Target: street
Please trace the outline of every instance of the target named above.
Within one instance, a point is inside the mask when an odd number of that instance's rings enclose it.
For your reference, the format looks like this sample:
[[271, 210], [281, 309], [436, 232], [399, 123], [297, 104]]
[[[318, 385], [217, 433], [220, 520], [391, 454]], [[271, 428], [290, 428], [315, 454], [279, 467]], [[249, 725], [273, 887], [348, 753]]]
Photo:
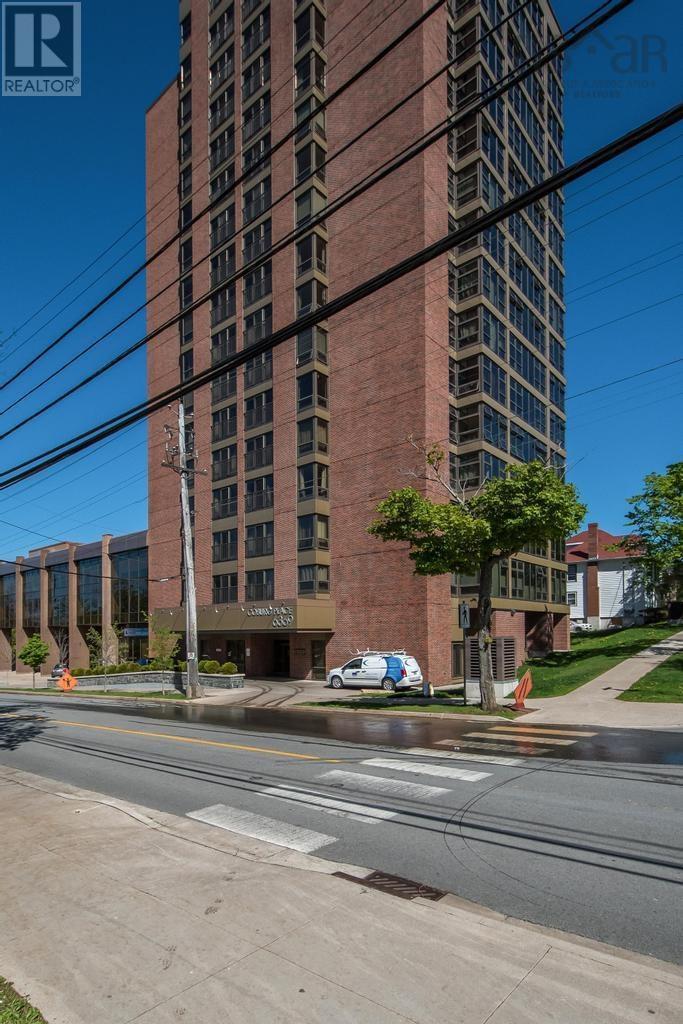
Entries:
[[125, 705], [115, 702], [5, 695], [0, 698], [0, 762], [5, 765], [208, 823], [232, 832], [340, 862], [378, 870], [459, 895], [502, 913], [675, 962], [680, 960], [681, 881], [680, 826], [682, 805], [681, 733], [643, 731], [639, 738], [598, 729], [535, 727], [492, 720], [427, 721], [334, 713]]

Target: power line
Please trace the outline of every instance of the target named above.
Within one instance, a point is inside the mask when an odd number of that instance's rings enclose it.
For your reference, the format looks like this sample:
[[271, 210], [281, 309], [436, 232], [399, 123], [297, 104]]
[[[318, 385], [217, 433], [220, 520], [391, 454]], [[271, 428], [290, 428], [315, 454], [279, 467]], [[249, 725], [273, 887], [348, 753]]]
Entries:
[[611, 214], [620, 210], [653, 194], [661, 189], [682, 179], [683, 173], [657, 185], [643, 193], [630, 199], [611, 209], [606, 211], [589, 221], [583, 223], [572, 228], [572, 232], [580, 230]]
[[608, 284], [603, 285], [576, 298], [573, 302], [580, 301], [630, 280], [652, 270], [661, 268], [669, 263], [679, 260], [683, 258], [683, 254], [678, 254], [665, 260], [659, 262], [650, 267], [635, 272]]
[[662, 142], [657, 146], [614, 169], [607, 174], [597, 178], [592, 182], [574, 191], [567, 197], [567, 201], [592, 188], [625, 169], [647, 158], [656, 152], [671, 145], [675, 142], [683, 138], [683, 134], [679, 134], [670, 139]]
[[[86, 377], [69, 388], [69, 396], [93, 381], [173, 325], [186, 315], [202, 305], [214, 295], [269, 261], [276, 254], [323, 222], [440, 139], [463, 121], [481, 110], [513, 86], [528, 77], [531, 71], [541, 67], [634, 1], [620, 0], [617, 6], [608, 11], [603, 10], [612, 0], [596, 9], [604, 13], [586, 16], [565, 32], [561, 41], [554, 41], [534, 58], [525, 62], [457, 114], [449, 116], [418, 139], [386, 161], [304, 225], [279, 240], [261, 255], [234, 273], [179, 312]], [[0, 441], [42, 414], [46, 410], [42, 407], [0, 434]], [[37, 384], [27, 395], [41, 386]], [[99, 338], [89, 348], [100, 342]]]
[[683, 297], [683, 292], [681, 292], [635, 310], [606, 322], [599, 324], [570, 336], [565, 340], [569, 341], [593, 332], [622, 321], [643, 312]]
[[[476, 51], [485, 39], [495, 34], [517, 11], [513, 11], [480, 37], [476, 42], [444, 65], [351, 139], [263, 209], [262, 214], [269, 212], [299, 189], [304, 182], [315, 178], [319, 173], [389, 118], [450, 68]], [[156, 333], [161, 333], [184, 315], [191, 312], [214, 294], [225, 289], [247, 274], [252, 272], [273, 256], [305, 235], [345, 205], [344, 198], [375, 174], [406, 152], [408, 146], [381, 164], [335, 200], [335, 209], [329, 207], [317, 217], [279, 239], [256, 258], [222, 281], [194, 303], [184, 309], [181, 314], [157, 329]], [[1, 410], [0, 415], [4, 415], [80, 359], [168, 291], [178, 285], [183, 278], [213, 257], [213, 250], [203, 256], [121, 320]], [[222, 240], [222, 251], [239, 236], [242, 229], [238, 229]], [[29, 417], [14, 426], [21, 426], [35, 417]], [[471, 111], [466, 107], [461, 116], [467, 115]], [[157, 335], [151, 334], [140, 345]], [[458, 124], [459, 120], [452, 123], [451, 128]], [[420, 138], [428, 138], [429, 131]], [[525, 0], [522, 8], [531, 1]]]
[[566, 215], [573, 214], [593, 203], [602, 199], [611, 197], [615, 192], [649, 176], [658, 170], [667, 167], [683, 158], [683, 153], [675, 156], [668, 160], [663, 162], [632, 178], [615, 186], [610, 190], [592, 198], [575, 207], [570, 205], [569, 201], [567, 201]]
[[608, 273], [599, 276], [567, 290], [566, 294], [570, 294], [596, 283], [624, 270], [636, 265], [679, 246], [683, 243], [683, 239], [672, 244], [638, 259], [614, 269]]
[[[335, 90], [334, 90], [307, 115], [272, 145], [250, 168], [235, 179], [230, 186], [231, 191], [265, 165], [274, 153], [278, 151], [301, 130], [302, 125], [308, 123], [350, 88], [422, 25], [447, 0], [437, 0], [433, 4], [355, 72]], [[209, 212], [223, 198], [218, 197], [193, 216], [183, 229], [178, 231], [126, 277], [75, 322], [34, 356], [31, 365], [43, 357], [119, 293], [146, 268], [177, 242], [185, 231]], [[28, 364], [18, 370], [0, 385], [1, 392], [26, 372], [30, 368]]]
[[572, 395], [567, 396], [566, 401], [582, 397], [626, 381], [632, 380], [660, 369], [665, 368], [683, 362], [683, 357], [661, 363], [621, 378], [617, 378], [602, 384]]
[[475, 223], [448, 233], [436, 242], [394, 265], [315, 310], [242, 351], [148, 401], [125, 411], [112, 419], [18, 465], [3, 471], [0, 475], [8, 477], [0, 486], [4, 489], [61, 461], [160, 409], [185, 394], [191, 393], [227, 371], [239, 367], [252, 358], [276, 347], [306, 328], [330, 317], [421, 267], [456, 246], [464, 244], [482, 231], [526, 207], [655, 135], [683, 118], [683, 104], [678, 104], [534, 186], [478, 219]]

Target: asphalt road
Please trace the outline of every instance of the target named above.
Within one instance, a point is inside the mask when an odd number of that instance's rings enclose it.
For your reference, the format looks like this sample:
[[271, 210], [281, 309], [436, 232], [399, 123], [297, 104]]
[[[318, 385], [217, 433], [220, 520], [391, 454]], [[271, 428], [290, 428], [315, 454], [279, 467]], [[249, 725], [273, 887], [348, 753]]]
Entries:
[[80, 700], [0, 696], [0, 763], [179, 815], [189, 815], [230, 830], [334, 860], [379, 870], [452, 892], [507, 914], [676, 962], [681, 960], [680, 922], [683, 863], [680, 840], [683, 804], [682, 734], [647, 732], [631, 758], [588, 759], [587, 751], [614, 750], [616, 738], [599, 729], [512, 726], [506, 723], [448, 722], [430, 735], [417, 719], [370, 726], [370, 737], [354, 713], [330, 717], [319, 713], [242, 711], [239, 722], [189, 708], [160, 708]]

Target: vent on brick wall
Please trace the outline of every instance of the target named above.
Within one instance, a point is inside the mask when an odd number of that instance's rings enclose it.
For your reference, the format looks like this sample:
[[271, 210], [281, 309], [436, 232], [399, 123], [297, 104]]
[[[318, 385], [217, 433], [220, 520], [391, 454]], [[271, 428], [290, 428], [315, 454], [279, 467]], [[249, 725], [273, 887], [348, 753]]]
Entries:
[[[497, 637], [492, 642], [492, 661], [494, 680], [499, 681], [514, 679], [516, 672], [516, 653], [514, 637]], [[479, 652], [477, 639], [472, 636], [469, 640], [468, 678], [477, 678], [479, 674]]]

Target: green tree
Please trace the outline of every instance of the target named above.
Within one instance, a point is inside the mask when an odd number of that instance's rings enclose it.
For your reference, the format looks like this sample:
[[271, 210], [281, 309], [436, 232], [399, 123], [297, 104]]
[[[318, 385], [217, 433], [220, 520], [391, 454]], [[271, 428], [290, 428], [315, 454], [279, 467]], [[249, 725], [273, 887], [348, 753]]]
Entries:
[[103, 647], [102, 634], [96, 627], [91, 626], [86, 633], [86, 644], [88, 648], [89, 656], [89, 667], [92, 669], [102, 664], [102, 651]]
[[39, 634], [34, 634], [29, 638], [24, 646], [18, 654], [19, 660], [32, 668], [32, 684], [35, 689], [35, 672], [43, 665], [47, 658], [49, 653], [49, 647], [47, 643], [42, 640]]
[[659, 600], [663, 602], [683, 595], [683, 461], [668, 465], [665, 474], [652, 473], [645, 476], [643, 491], [627, 500], [631, 507], [625, 518], [635, 532], [625, 540], [623, 545], [634, 554], [641, 579], [654, 588]]
[[174, 659], [180, 645], [180, 634], [163, 625], [152, 615], [147, 617], [149, 628], [149, 653], [153, 660], [154, 667], [163, 670], [169, 670], [173, 668]]
[[456, 573], [479, 574], [478, 605], [478, 642], [480, 657], [481, 707], [492, 712], [497, 706], [493, 678], [491, 652], [491, 625], [493, 573], [495, 565], [521, 549], [525, 544], [542, 540], [562, 540], [577, 530], [586, 510], [579, 500], [574, 486], [564, 482], [554, 469], [539, 462], [510, 466], [504, 476], [489, 481], [474, 492], [468, 492], [462, 484], [453, 484], [444, 471], [447, 455], [438, 445], [425, 446], [413, 443], [425, 461], [426, 469], [418, 475], [441, 485], [447, 501], [432, 502], [412, 486], [393, 491], [377, 506], [377, 518], [368, 529], [370, 533], [385, 541], [408, 542], [416, 575], [435, 576]]

